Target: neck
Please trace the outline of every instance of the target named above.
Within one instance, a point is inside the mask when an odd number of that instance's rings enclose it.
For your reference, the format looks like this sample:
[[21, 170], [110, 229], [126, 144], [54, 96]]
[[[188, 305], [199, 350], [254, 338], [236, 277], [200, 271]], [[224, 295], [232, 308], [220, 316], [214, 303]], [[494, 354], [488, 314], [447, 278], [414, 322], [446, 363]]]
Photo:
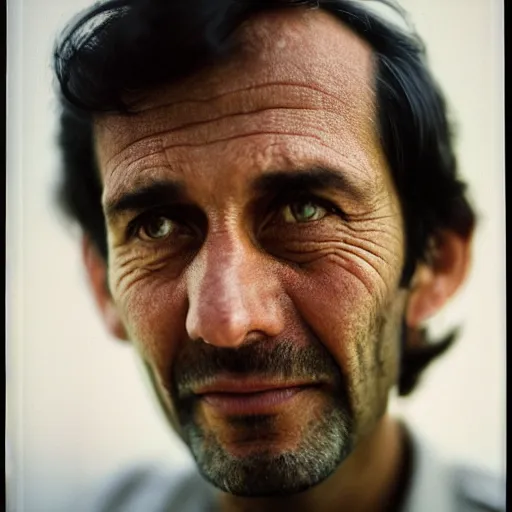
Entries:
[[315, 510], [315, 512], [331, 512], [343, 510], [354, 512], [377, 512], [384, 511], [399, 477], [403, 455], [403, 446], [399, 422], [385, 415], [371, 433], [361, 440], [351, 455], [343, 462], [335, 473], [322, 483], [302, 493], [287, 497], [265, 498], [244, 498], [223, 493], [220, 498], [222, 512], [246, 512], [294, 510], [294, 512], [301, 512]]

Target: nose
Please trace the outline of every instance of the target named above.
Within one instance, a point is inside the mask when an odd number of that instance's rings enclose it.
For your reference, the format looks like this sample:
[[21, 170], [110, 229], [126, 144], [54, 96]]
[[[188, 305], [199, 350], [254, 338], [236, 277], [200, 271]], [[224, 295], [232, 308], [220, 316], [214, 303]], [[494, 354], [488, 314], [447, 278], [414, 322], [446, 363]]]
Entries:
[[186, 319], [186, 327], [188, 335], [193, 340], [200, 339], [209, 344], [226, 348], [235, 348], [255, 337], [269, 337], [276, 336], [283, 330], [284, 324], [283, 314], [280, 304], [280, 292], [277, 276], [271, 271], [272, 265], [262, 253], [248, 241], [227, 234], [211, 236], [205, 243], [189, 268], [187, 279], [187, 287], [189, 306]]

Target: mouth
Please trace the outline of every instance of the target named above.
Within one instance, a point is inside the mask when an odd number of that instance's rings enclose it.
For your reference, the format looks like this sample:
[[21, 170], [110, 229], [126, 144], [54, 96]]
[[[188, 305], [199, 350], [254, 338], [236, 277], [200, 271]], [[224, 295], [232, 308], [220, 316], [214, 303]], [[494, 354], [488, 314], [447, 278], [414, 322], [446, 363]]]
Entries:
[[266, 415], [275, 414], [306, 392], [319, 389], [320, 384], [316, 383], [294, 382], [268, 382], [236, 379], [232, 380], [217, 381], [196, 391], [195, 394], [204, 405], [223, 415], [232, 416]]

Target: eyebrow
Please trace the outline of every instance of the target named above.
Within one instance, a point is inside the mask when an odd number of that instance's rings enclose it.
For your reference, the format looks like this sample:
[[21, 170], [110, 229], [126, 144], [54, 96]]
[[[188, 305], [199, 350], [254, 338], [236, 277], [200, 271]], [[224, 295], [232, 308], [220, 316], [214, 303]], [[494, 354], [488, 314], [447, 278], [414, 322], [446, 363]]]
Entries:
[[[366, 196], [365, 191], [351, 183], [343, 172], [323, 167], [316, 167], [298, 171], [273, 171], [257, 178], [252, 188], [259, 196], [270, 195], [282, 192], [299, 192], [311, 190], [326, 190], [333, 189], [348, 193], [357, 199], [361, 199]], [[143, 210], [153, 207], [180, 201], [186, 199], [185, 188], [183, 184], [175, 181], [166, 180], [156, 182], [132, 192], [124, 193], [118, 198], [105, 202], [105, 216], [109, 219], [114, 219], [126, 212]]]
[[185, 197], [183, 184], [173, 181], [158, 181], [135, 191], [122, 194], [120, 197], [106, 202], [104, 208], [106, 217], [111, 219], [117, 217], [126, 212], [131, 211], [138, 211], [157, 206], [179, 201]]
[[324, 167], [317, 167], [299, 171], [277, 171], [265, 174], [257, 179], [254, 186], [255, 191], [259, 194], [265, 195], [283, 191], [292, 192], [298, 192], [312, 190], [327, 190], [332, 189], [344, 192], [347, 192], [355, 198], [361, 200], [368, 196], [367, 191], [353, 184], [342, 171], [332, 169]]

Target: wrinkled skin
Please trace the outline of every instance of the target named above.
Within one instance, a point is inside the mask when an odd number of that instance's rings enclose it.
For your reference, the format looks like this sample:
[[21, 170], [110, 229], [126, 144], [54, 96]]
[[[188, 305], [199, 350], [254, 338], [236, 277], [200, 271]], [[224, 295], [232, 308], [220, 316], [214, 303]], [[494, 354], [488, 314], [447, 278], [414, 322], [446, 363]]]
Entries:
[[[326, 451], [336, 452], [313, 482], [303, 481], [289, 493], [309, 487], [333, 473], [385, 414], [389, 390], [397, 380], [400, 329], [407, 295], [398, 286], [404, 262], [404, 227], [398, 198], [379, 142], [374, 87], [375, 72], [370, 48], [340, 23], [323, 12], [297, 10], [263, 15], [246, 24], [240, 32], [247, 43], [227, 61], [175, 85], [146, 94], [135, 117], [104, 115], [96, 121], [97, 154], [104, 188], [103, 202], [107, 220], [109, 251], [108, 281], [113, 300], [124, 327], [147, 365], [167, 415], [192, 449], [202, 471], [225, 491], [241, 483], [221, 481], [204, 457], [211, 450], [243, 465], [243, 460], [272, 461], [284, 453], [300, 452], [307, 440], [315, 450], [324, 432], [334, 421], [347, 436]], [[319, 385], [303, 392], [260, 423], [234, 421], [193, 396], [194, 390], [218, 377], [223, 365], [209, 364], [217, 353], [261, 354], [260, 366], [269, 363], [267, 374], [285, 381], [270, 361], [286, 357], [274, 348], [283, 345], [289, 348], [291, 376]], [[119, 209], [119, 202], [129, 194], [162, 182], [178, 185], [141, 208]], [[329, 169], [328, 176], [339, 176], [286, 197], [282, 193], [293, 189], [286, 177], [318, 174], [318, 169]], [[284, 187], [263, 187], [262, 180], [278, 174]], [[278, 489], [238, 489], [239, 494], [273, 494]], [[294, 367], [295, 358], [308, 351], [312, 356]], [[312, 430], [332, 413], [332, 421]]]

